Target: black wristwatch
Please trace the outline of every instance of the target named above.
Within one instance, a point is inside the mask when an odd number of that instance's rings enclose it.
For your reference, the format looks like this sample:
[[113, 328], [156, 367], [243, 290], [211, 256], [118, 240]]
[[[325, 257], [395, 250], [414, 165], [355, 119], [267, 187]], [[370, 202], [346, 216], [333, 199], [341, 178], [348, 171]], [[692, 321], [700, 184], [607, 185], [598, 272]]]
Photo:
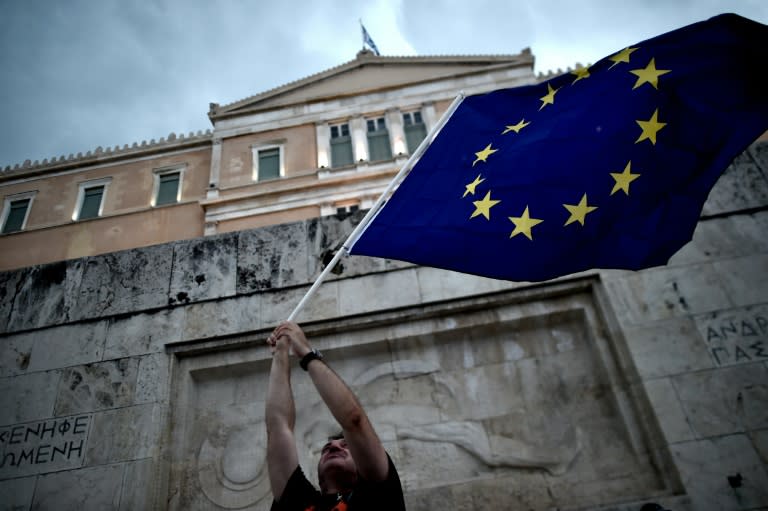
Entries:
[[313, 360], [323, 360], [323, 357], [320, 351], [316, 349], [314, 349], [307, 353], [300, 361], [300, 366], [304, 371], [308, 371], [308, 367], [309, 363]]

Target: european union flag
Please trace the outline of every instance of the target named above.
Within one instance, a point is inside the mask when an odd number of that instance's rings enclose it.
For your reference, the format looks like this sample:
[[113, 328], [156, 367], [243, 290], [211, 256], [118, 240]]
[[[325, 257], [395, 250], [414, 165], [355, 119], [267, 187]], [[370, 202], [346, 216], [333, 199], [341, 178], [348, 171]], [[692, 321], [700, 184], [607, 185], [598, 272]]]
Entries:
[[691, 238], [709, 191], [730, 162], [768, 128], [768, 93], [760, 71], [768, 60], [768, 27], [733, 14], [725, 14], [630, 46], [594, 64], [536, 85], [501, 90], [466, 98], [399, 187], [352, 246], [349, 253], [391, 258], [500, 279], [538, 281], [593, 268], [639, 269], [663, 264]]

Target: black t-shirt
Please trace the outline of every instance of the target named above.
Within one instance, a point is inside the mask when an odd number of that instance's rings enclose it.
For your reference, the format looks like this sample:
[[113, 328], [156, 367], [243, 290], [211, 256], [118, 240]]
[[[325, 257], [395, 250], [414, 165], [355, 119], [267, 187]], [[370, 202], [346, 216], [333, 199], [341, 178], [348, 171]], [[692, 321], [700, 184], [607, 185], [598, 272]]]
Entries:
[[389, 466], [387, 478], [380, 482], [372, 482], [361, 479], [351, 492], [341, 495], [323, 495], [308, 481], [299, 465], [291, 476], [283, 492], [280, 502], [273, 501], [271, 511], [329, 511], [335, 509], [339, 511], [405, 511], [405, 507], [402, 489], [398, 474], [392, 460], [388, 457]]

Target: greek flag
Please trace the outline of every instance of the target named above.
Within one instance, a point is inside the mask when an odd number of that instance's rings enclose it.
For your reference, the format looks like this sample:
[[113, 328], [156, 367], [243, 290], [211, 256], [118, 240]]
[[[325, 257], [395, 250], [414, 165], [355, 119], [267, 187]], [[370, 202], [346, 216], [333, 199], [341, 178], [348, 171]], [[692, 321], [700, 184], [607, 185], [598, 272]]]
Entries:
[[362, 34], [364, 46], [366, 45], [371, 48], [375, 55], [379, 56], [380, 54], [379, 50], [364, 26], [361, 21]]

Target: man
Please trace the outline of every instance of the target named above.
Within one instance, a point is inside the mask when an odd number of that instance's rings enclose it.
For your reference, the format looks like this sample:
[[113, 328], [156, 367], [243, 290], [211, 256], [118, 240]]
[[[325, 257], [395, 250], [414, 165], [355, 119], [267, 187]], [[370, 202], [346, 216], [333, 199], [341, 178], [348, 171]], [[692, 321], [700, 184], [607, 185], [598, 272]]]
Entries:
[[[325, 362], [319, 352], [311, 348], [301, 328], [294, 323], [286, 322], [276, 328], [267, 340], [273, 354], [266, 400], [267, 454], [268, 471], [274, 500], [272, 507], [273, 511], [324, 511], [405, 510], [401, 485], [397, 472], [360, 403], [344, 382]], [[290, 358], [291, 352], [299, 359], [301, 367], [308, 372], [320, 396], [342, 429], [342, 436], [330, 438], [323, 448], [317, 468], [321, 491], [317, 491], [306, 478], [298, 464], [298, 456], [294, 434], [295, 408], [290, 382], [291, 365]]]

